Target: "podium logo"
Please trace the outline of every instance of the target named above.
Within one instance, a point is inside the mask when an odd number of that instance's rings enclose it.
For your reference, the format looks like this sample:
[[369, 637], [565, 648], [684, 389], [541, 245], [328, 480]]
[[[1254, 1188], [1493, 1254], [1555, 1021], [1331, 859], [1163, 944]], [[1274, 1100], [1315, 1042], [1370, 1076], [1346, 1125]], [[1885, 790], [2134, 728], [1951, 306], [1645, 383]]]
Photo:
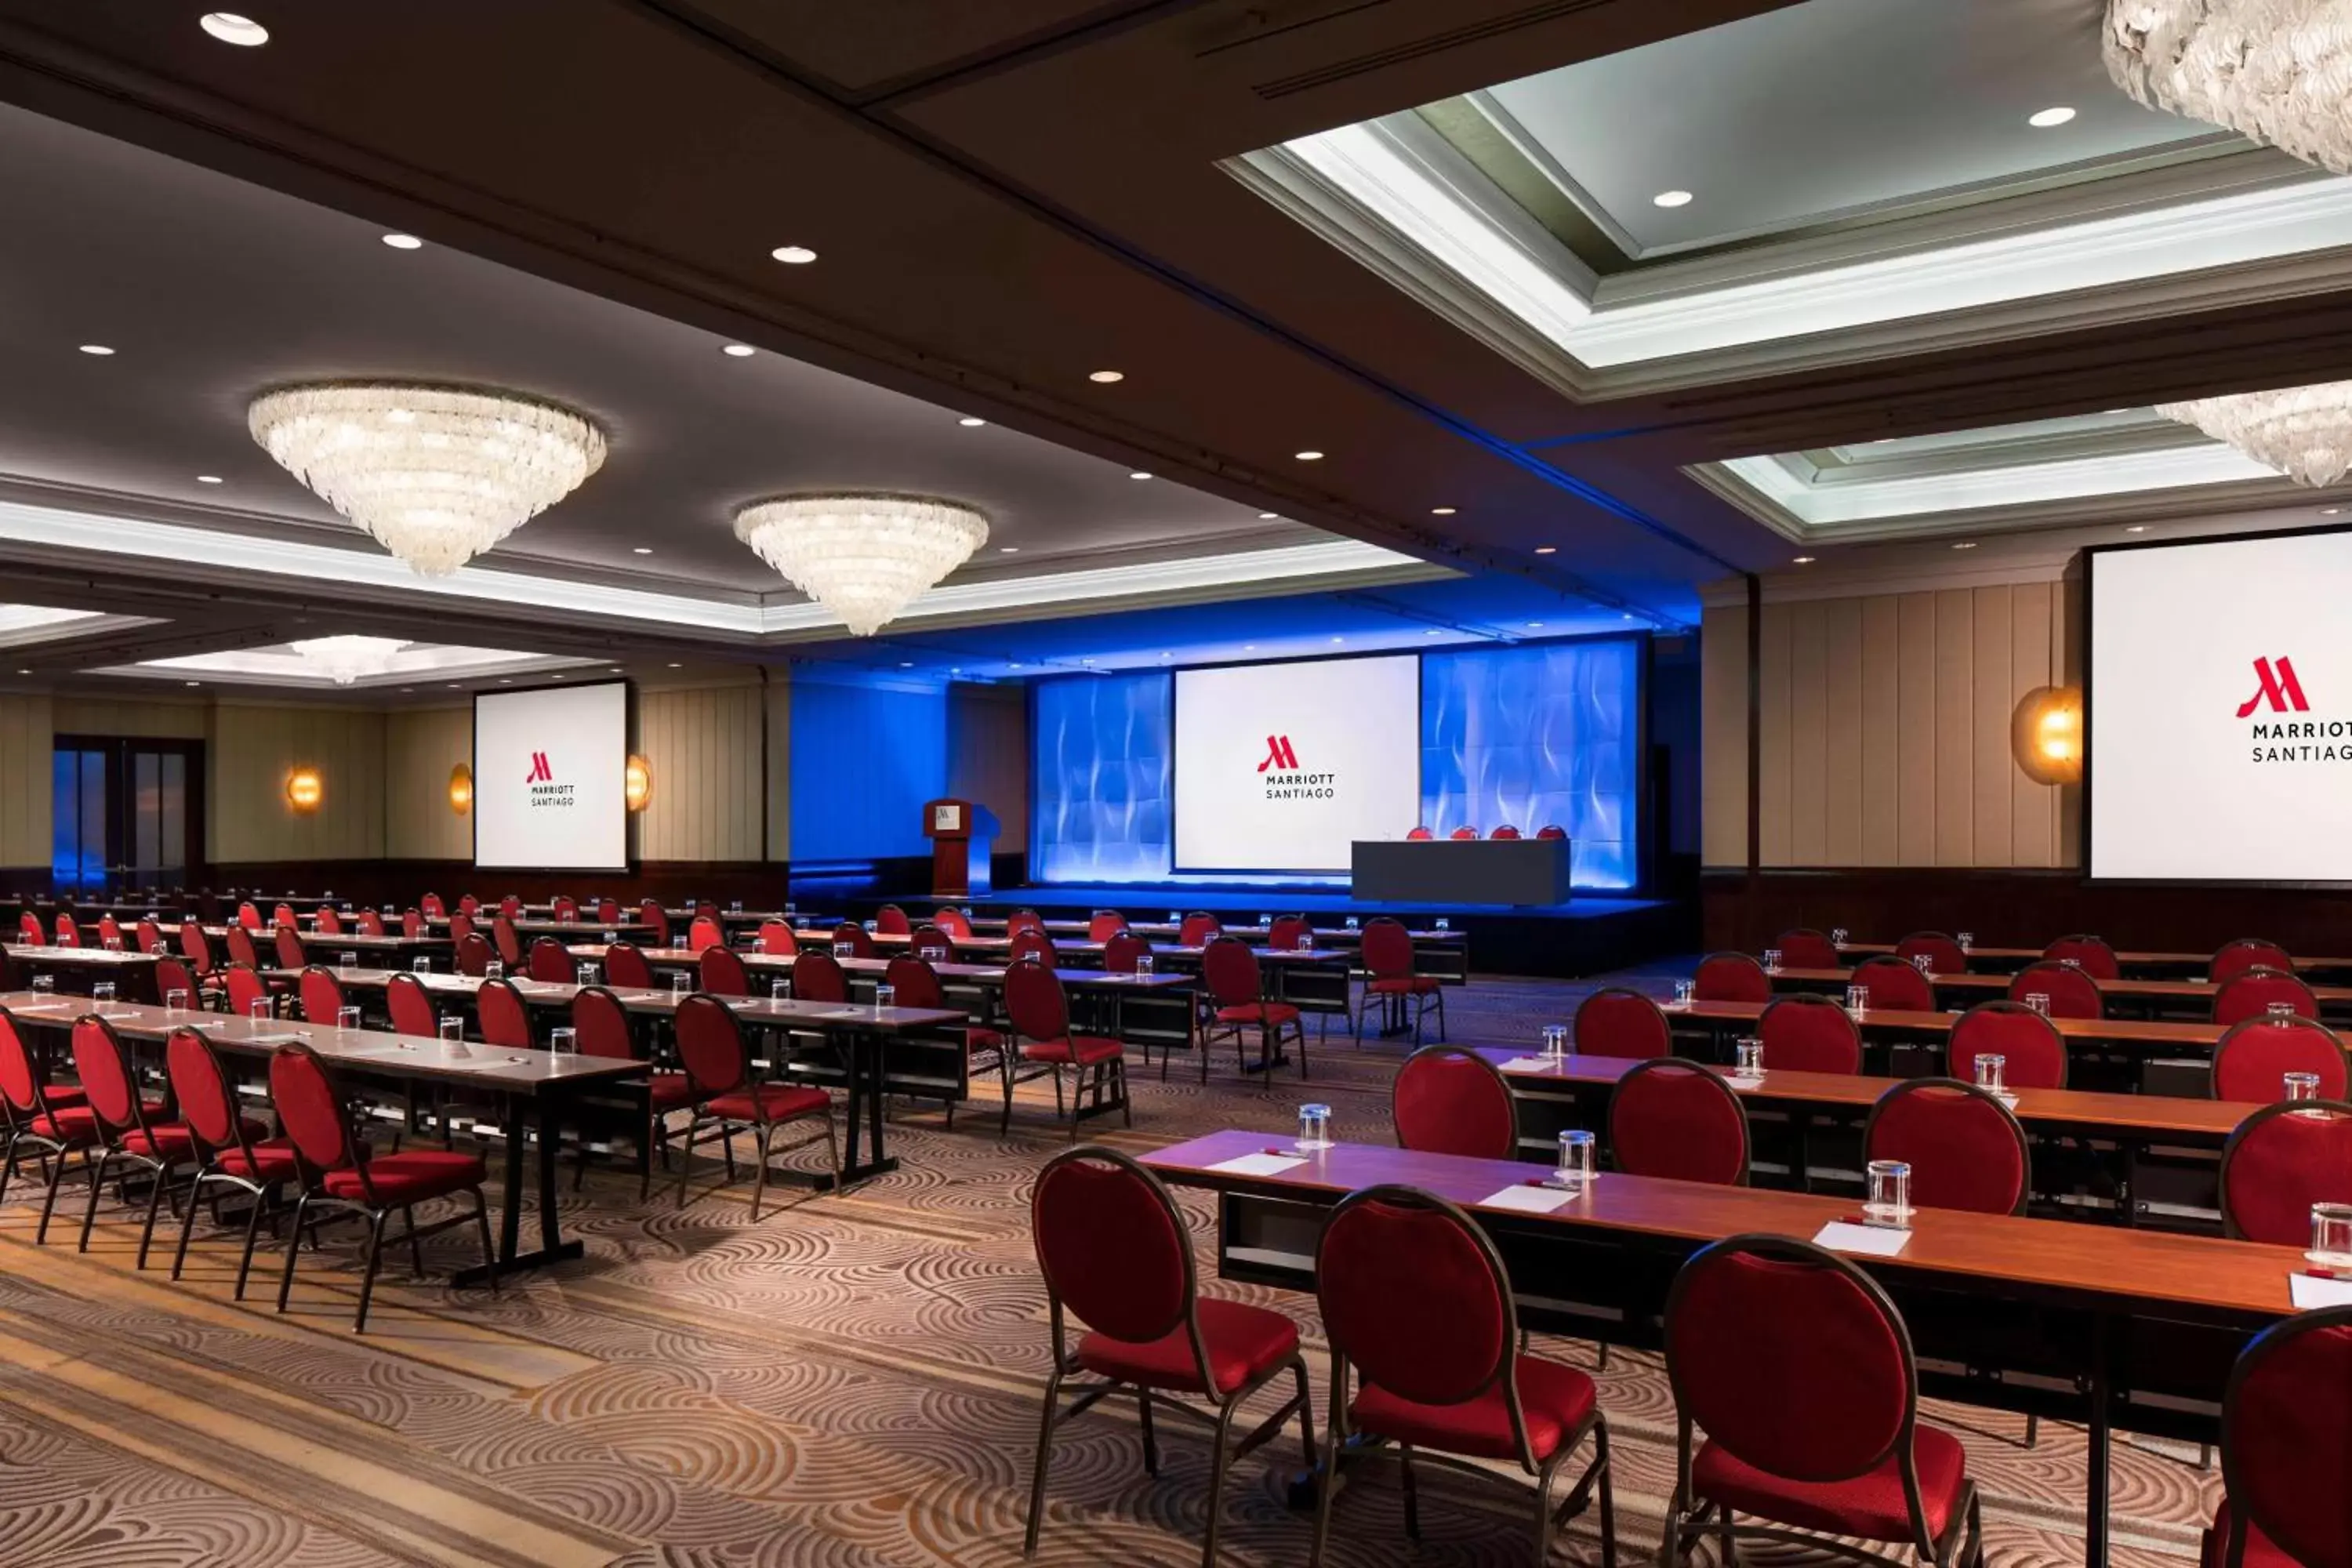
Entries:
[[1297, 771], [1299, 764], [1290, 739], [1286, 735], [1273, 735], [1268, 737], [1269, 751], [1267, 756], [1258, 763], [1255, 771], [1263, 774], [1272, 769], [1288, 772]]
[[552, 773], [547, 753], [534, 751], [531, 754], [530, 768], [526, 779], [527, 784], [552, 783]]
[[2254, 659], [2254, 668], [2258, 681], [2257, 690], [2238, 708], [2235, 717], [2243, 720], [2265, 704], [2274, 713], [2309, 711], [2309, 706], [2289, 658], [2282, 656], [2275, 662], [2264, 657]]

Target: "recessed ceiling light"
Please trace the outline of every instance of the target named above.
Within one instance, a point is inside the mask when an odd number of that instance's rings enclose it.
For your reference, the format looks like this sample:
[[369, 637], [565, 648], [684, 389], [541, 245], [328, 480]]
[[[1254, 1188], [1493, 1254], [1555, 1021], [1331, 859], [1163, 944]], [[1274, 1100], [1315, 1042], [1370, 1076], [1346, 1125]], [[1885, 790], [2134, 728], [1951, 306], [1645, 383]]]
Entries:
[[200, 475], [195, 477], [198, 483], [212, 485], [219, 485], [225, 481], [219, 477], [209, 475]]
[[1813, 563], [1817, 558], [1811, 555], [1803, 555], [1793, 558], [1792, 564], [1805, 564]]
[[200, 682], [194, 680], [188, 680], [183, 684], [188, 688], [194, 688], [199, 686]]
[[1424, 637], [1435, 637], [1441, 635], [1441, 628], [1429, 628], [1424, 631]]
[[633, 547], [633, 553], [639, 555], [650, 555], [654, 552], [648, 547]]
[[1339, 636], [1334, 636], [1329, 639], [1332, 643], [1337, 644], [1344, 642], [1344, 637]]
[[1528, 621], [1526, 625], [1527, 629], [1540, 629], [1544, 624], [1542, 621]]
[[2140, 533], [2146, 531], [2148, 525], [2141, 524], [2126, 525], [2124, 530], [2126, 533]]
[[216, 40], [241, 47], [257, 47], [268, 42], [269, 35], [266, 27], [241, 15], [218, 11], [205, 13], [200, 18], [200, 27]]
[[672, 662], [667, 664], [667, 668], [673, 669], [680, 668], [683, 666], [677, 662]]
[[1092, 382], [1104, 384], [1115, 384], [1124, 380], [1124, 373], [1117, 370], [1100, 369], [1089, 373], [1088, 379]]
[[413, 694], [415, 689], [409, 688], [404, 688], [400, 689], [401, 694]]
[[511, 684], [511, 678], [500, 678], [498, 682], [499, 684]]
[[33, 673], [31, 669], [27, 668], [18, 668], [16, 673], [19, 676], [29, 676]]
[[1311, 461], [1321, 460], [1326, 454], [1318, 450], [1308, 449], [1297, 452], [1295, 456], [1297, 460], [1306, 461]]
[[999, 546], [1001, 553], [1015, 553], [1019, 552], [1020, 546]]
[[1128, 476], [1131, 480], [1150, 480], [1153, 476], [1150, 471], [1138, 470], [1129, 472]]
[[1450, 506], [1432, 508], [1432, 515], [1440, 516], [1451, 516], [1456, 514], [1456, 509]]
[[1690, 204], [1694, 198], [1693, 194], [1687, 190], [1672, 189], [1661, 192], [1653, 197], [1654, 205], [1663, 208], [1677, 208]]
[[958, 421], [960, 425], [968, 428], [983, 427], [988, 422], [984, 419], [974, 416], [964, 416]]
[[383, 243], [390, 247], [402, 250], [414, 250], [421, 248], [424, 242], [418, 237], [408, 234], [396, 232], [383, 235]]
[[1535, 548], [1534, 553], [1539, 555], [1548, 555], [1557, 552], [1557, 547], [1549, 545]]
[[112, 355], [117, 352], [111, 347], [100, 344], [89, 343], [79, 345], [79, 352], [89, 355], [104, 357]]
[[1021, 661], [1008, 661], [1008, 668], [1016, 669], [1022, 668]]
[[2039, 129], [2053, 128], [2068, 123], [2077, 116], [2074, 108], [2064, 106], [2053, 106], [2035, 112], [2028, 117], [2028, 125]]
[[1081, 664], [1091, 666], [1096, 662], [1095, 658], [1088, 657], [1084, 657], [1081, 660]]
[[1977, 547], [1976, 542], [1958, 542], [1951, 544], [1950, 548], [1956, 551], [1970, 550]]
[[1274, 521], [1278, 520], [1278, 514], [1269, 511], [1263, 511], [1257, 514], [1259, 521]]
[[898, 668], [911, 668], [915, 666], [912, 661], [900, 661]]
[[2339, 507], [2322, 508], [2319, 514], [2325, 516], [2332, 516], [2338, 515], [2343, 510]]
[[727, 356], [740, 358], [751, 356], [757, 352], [752, 346], [738, 342], [724, 345], [720, 352]]
[[565, 676], [560, 674], [555, 674], [551, 678], [554, 680], [560, 681], [564, 679]]
[[771, 253], [772, 258], [780, 262], [791, 265], [804, 265], [814, 261], [818, 257], [814, 250], [803, 246], [789, 245], [773, 248]]
[[446, 683], [446, 689], [461, 689], [460, 683], [456, 682]]

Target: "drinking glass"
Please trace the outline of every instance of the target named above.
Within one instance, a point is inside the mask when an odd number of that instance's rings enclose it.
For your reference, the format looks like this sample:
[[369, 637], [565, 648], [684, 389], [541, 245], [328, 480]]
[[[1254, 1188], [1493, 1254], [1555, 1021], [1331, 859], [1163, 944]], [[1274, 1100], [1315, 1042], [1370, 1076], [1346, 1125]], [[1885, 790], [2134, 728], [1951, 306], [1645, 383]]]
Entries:
[[359, 1030], [362, 1026], [362, 1012], [358, 1006], [347, 1005], [338, 1008], [335, 1026], [343, 1030]]
[[876, 932], [878, 929], [877, 921], [870, 919], [862, 921], [862, 928], [870, 934]]
[[343, 952], [338, 955], [338, 968], [346, 972], [353, 971], [357, 968], [359, 956], [356, 952]]
[[1171, 910], [1167, 919], [1167, 923], [1172, 925], [1181, 924], [1181, 911]]
[[2306, 1256], [2311, 1262], [2321, 1267], [2336, 1269], [2352, 1268], [2352, 1203], [2323, 1202], [2312, 1205], [2312, 1246]]
[[1995, 1096], [2005, 1095], [2005, 1056], [1998, 1053], [1979, 1053], [1973, 1058], [1975, 1086]]
[[688, 994], [690, 987], [689, 976], [681, 972], [672, 972], [670, 975], [670, 993], [673, 1002], [680, 999]]
[[1782, 954], [1781, 950], [1774, 949], [1766, 949], [1762, 955], [1763, 966], [1768, 973], [1777, 973], [1780, 968]]
[[257, 996], [251, 999], [248, 1005], [248, 1018], [257, 1022], [267, 1022], [274, 1016], [270, 1000], [268, 996]]
[[612, 945], [616, 940], [616, 931], [610, 929], [600, 930], [600, 939], [603, 944], [608, 946]]
[[1324, 1103], [1306, 1103], [1299, 1107], [1299, 1131], [1297, 1147], [1302, 1152], [1322, 1151], [1332, 1146], [1330, 1135], [1330, 1107]]
[[1438, 917], [1434, 922], [1434, 929], [1442, 931], [1450, 930], [1450, 917]]
[[1148, 952], [1137, 955], [1133, 973], [1139, 977], [1147, 977], [1154, 973], [1155, 961], [1153, 955]]
[[505, 966], [501, 961], [494, 959], [487, 963], [483, 979], [489, 981], [503, 979], [505, 972]]
[[1543, 1053], [1546, 1058], [1556, 1062], [1565, 1058], [1568, 1030], [1564, 1025], [1551, 1024], [1544, 1026], [1542, 1031]]
[[1831, 934], [1831, 939], [1833, 944], [1841, 948], [1847, 944], [1849, 934], [1847, 928], [1832, 928]]
[[1963, 931], [1957, 934], [1957, 943], [1964, 952], [1970, 951], [1974, 944], [1972, 932]]
[[771, 1001], [779, 1005], [792, 1001], [792, 984], [789, 977], [780, 977], [772, 981], [771, 993]]
[[828, 952], [837, 960], [853, 956], [848, 944], [837, 942], [828, 943]]
[[1904, 1161], [1873, 1160], [1866, 1166], [1867, 1189], [1864, 1211], [1865, 1223], [1895, 1228], [1908, 1228], [1911, 1214], [1909, 1194], [1912, 1167]]
[[120, 935], [110, 935], [104, 937], [102, 945], [105, 951], [118, 952], [123, 951], [123, 941]]
[[437, 1020], [437, 1036], [443, 1042], [458, 1043], [463, 1041], [463, 1017], [453, 1016], [440, 1016]]
[[99, 1004], [106, 1004], [113, 1002], [116, 997], [116, 984], [112, 982], [100, 982], [93, 985], [91, 994], [93, 1002]]
[[431, 973], [431, 961], [428, 955], [419, 954], [413, 957], [410, 973], [420, 974]]
[[1914, 955], [1911, 961], [1917, 972], [1924, 977], [1933, 978], [1933, 959], [1931, 954], [1921, 952]]
[[189, 998], [188, 992], [182, 988], [173, 988], [165, 994], [164, 1004], [167, 1013], [181, 1013], [187, 1010]]
[[1867, 1012], [1869, 1000], [1869, 991], [1866, 985], [1849, 985], [1846, 989], [1845, 1002], [1849, 1013], [1858, 1016]]
[[1762, 1042], [1759, 1037], [1744, 1037], [1736, 1041], [1736, 1065], [1734, 1076], [1744, 1079], [1760, 1078], [1763, 1074]]
[[730, 900], [730, 912], [739, 914], [742, 911], [743, 904], [741, 900], [738, 899]]
[[1674, 1005], [1679, 1008], [1688, 1008], [1695, 1000], [1696, 985], [1695, 979], [1678, 979], [1675, 982], [1674, 994]]
[[555, 1054], [570, 1054], [577, 1051], [576, 1030], [570, 1026], [559, 1026], [551, 1029], [549, 1037], [549, 1049]]
[[31, 983], [32, 990], [37, 993], [53, 993], [56, 989], [56, 979], [53, 974], [45, 973], [35, 976]]
[[2305, 1071], [2290, 1071], [2283, 1074], [2284, 1099], [2290, 1101], [2315, 1100], [2318, 1097], [2319, 1077], [2316, 1073]]
[[789, 921], [796, 916], [797, 912], [796, 902], [788, 900], [784, 905], [783, 912]]
[[2273, 1026], [2287, 1026], [2296, 1016], [2296, 1010], [2291, 1002], [2274, 1001], [2265, 1005], [2265, 1016]]
[[1297, 951], [1304, 952], [1311, 951], [1313, 947], [1313, 934], [1311, 930], [1304, 929], [1297, 933], [1294, 945]]
[[1354, 916], [1348, 916], [1345, 922], [1346, 930], [1354, 931], [1360, 929], [1360, 917]]
[[1270, 928], [1272, 921], [1272, 916], [1262, 913], [1257, 918], [1256, 924], [1262, 929]]
[[1594, 1134], [1588, 1130], [1566, 1130], [1558, 1135], [1558, 1163], [1553, 1184], [1571, 1191], [1581, 1191], [1591, 1182], [1594, 1170]]
[[947, 949], [933, 945], [928, 945], [923, 949], [922, 956], [925, 962], [936, 964], [948, 961], [949, 953]]
[[873, 1006], [877, 1013], [894, 1007], [896, 1004], [896, 987], [887, 984], [877, 984], [874, 989]]
[[2046, 993], [2032, 992], [2025, 994], [2024, 1001], [2030, 1010], [2044, 1016], [2048, 1016], [2050, 1012], [2050, 997]]
[[594, 963], [583, 963], [575, 965], [575, 984], [583, 988], [595, 984], [598, 975], [598, 969]]

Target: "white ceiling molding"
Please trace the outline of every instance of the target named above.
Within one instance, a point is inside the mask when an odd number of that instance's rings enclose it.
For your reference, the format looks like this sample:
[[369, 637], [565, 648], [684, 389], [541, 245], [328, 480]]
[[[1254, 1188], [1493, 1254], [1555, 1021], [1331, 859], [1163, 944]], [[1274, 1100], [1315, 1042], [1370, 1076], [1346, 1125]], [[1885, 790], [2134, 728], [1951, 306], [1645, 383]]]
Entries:
[[611, 661], [442, 645], [412, 645], [392, 653], [383, 672], [363, 676], [346, 685], [339, 685], [313, 661], [286, 647], [267, 647], [147, 660], [133, 665], [101, 667], [88, 673], [114, 677], [185, 679], [194, 676], [214, 683], [314, 689], [322, 692], [379, 689], [434, 679], [464, 679], [605, 668]]
[[0, 648], [27, 647], [48, 642], [75, 639], [98, 633], [158, 624], [153, 618], [17, 604], [0, 604]]

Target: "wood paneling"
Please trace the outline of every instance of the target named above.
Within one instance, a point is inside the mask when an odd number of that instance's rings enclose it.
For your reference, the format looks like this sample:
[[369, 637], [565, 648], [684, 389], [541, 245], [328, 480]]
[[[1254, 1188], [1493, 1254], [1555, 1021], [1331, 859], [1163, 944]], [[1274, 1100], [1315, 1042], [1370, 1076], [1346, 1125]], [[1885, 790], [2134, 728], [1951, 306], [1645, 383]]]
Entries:
[[1024, 853], [1027, 847], [1029, 755], [1027, 693], [1024, 688], [957, 684], [950, 688], [948, 711], [948, 775], [945, 793], [986, 806], [999, 817], [1001, 832], [995, 845], [998, 853]]
[[385, 716], [386, 782], [384, 853], [391, 859], [471, 860], [473, 845], [473, 818], [455, 813], [448, 801], [448, 783], [454, 767], [471, 763], [473, 735], [470, 706], [393, 712]]
[[46, 695], [0, 693], [0, 867], [45, 867], [50, 863], [53, 786], [50, 767], [53, 731], [51, 699]]
[[652, 775], [652, 796], [638, 818], [637, 855], [643, 859], [670, 861], [742, 861], [762, 859], [768, 812], [763, 783], [767, 744], [763, 691], [758, 684], [643, 691], [638, 698], [638, 751], [646, 758]]
[[[385, 848], [385, 715], [380, 711], [325, 707], [250, 706], [224, 702], [214, 708], [209, 755], [207, 858], [215, 862], [277, 862], [381, 858]], [[284, 786], [289, 771], [306, 764], [320, 771], [325, 796], [316, 812], [298, 815], [287, 802]]]
[[1701, 847], [1703, 863], [1712, 866], [1744, 867], [1748, 858], [1748, 611], [1744, 605], [1705, 610], [1701, 641]]
[[203, 700], [147, 700], [63, 695], [55, 700], [55, 731], [60, 734], [199, 740], [207, 738], [211, 703]]

